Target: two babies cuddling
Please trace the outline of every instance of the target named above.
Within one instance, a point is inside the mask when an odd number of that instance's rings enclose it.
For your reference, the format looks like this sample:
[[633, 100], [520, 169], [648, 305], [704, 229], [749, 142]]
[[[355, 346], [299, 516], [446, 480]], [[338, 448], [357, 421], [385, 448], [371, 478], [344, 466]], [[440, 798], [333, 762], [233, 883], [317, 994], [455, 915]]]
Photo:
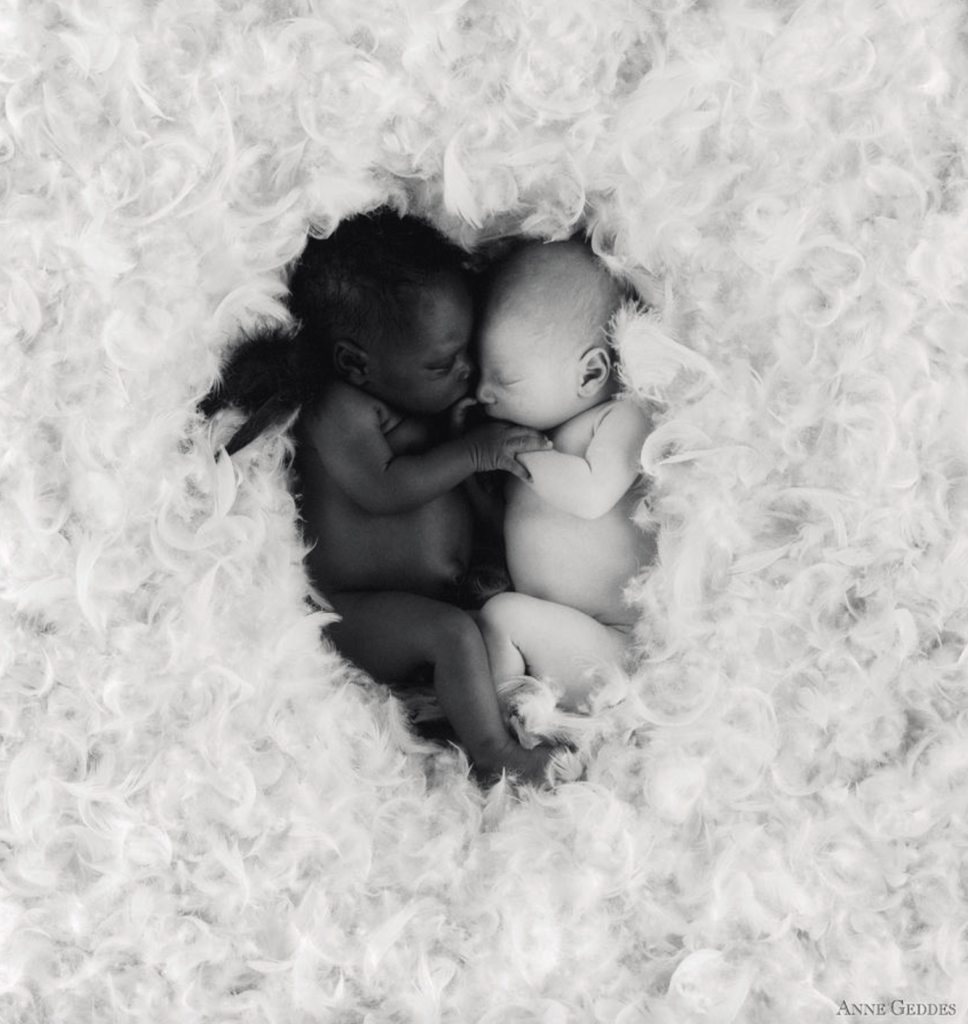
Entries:
[[[640, 482], [639, 457], [650, 423], [636, 403], [622, 398], [606, 330], [622, 299], [622, 289], [581, 242], [523, 243], [492, 270], [483, 302], [476, 302], [460, 251], [422, 221], [386, 213], [346, 221], [325, 242], [310, 241], [290, 277], [290, 307], [299, 325], [290, 362], [302, 410], [295, 427], [295, 473], [305, 531], [313, 546], [306, 559], [310, 575], [340, 617], [330, 634], [340, 652], [380, 681], [402, 684], [429, 670], [440, 706], [479, 773], [507, 771], [535, 784], [547, 781], [555, 749], [547, 744], [526, 749], [508, 731], [496, 692], [501, 683], [526, 674], [552, 678], [563, 690], [562, 702], [576, 708], [590, 692], [596, 669], [623, 660], [635, 615], [622, 599], [623, 586], [650, 557], [650, 540], [630, 521]], [[478, 612], [462, 606], [463, 585], [475, 561], [478, 514], [488, 498], [473, 484], [477, 473], [507, 472], [502, 524], [512, 590], [492, 596]], [[281, 400], [273, 393], [228, 447], [230, 453], [249, 441]], [[225, 386], [228, 373], [202, 410], [247, 403]], [[484, 422], [464, 428], [469, 406], [486, 415]]]

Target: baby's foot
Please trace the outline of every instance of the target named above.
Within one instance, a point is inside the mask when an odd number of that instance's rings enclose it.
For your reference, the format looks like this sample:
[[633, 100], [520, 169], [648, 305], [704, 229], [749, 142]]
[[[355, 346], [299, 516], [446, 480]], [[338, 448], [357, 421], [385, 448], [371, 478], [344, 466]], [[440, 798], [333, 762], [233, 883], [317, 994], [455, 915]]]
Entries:
[[485, 779], [496, 779], [503, 771], [523, 782], [539, 786], [547, 786], [552, 784], [551, 769], [555, 755], [562, 749], [545, 744], [541, 744], [529, 749], [509, 738], [502, 746], [487, 756], [475, 759], [475, 769]]

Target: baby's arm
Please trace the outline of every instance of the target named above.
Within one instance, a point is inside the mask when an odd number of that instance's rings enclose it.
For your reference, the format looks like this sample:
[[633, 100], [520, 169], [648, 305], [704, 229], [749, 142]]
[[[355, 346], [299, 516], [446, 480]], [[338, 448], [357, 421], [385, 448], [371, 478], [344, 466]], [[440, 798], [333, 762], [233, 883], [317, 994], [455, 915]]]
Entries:
[[549, 441], [530, 428], [493, 423], [417, 454], [394, 454], [383, 431], [388, 411], [382, 403], [354, 387], [333, 387], [307, 419], [307, 431], [320, 460], [344, 490], [360, 507], [377, 514], [394, 514], [418, 508], [451, 491], [475, 473], [500, 468], [527, 479], [527, 470], [514, 457], [519, 453], [547, 448]]
[[614, 401], [601, 419], [583, 456], [567, 454], [559, 451], [540, 451], [523, 454], [520, 459], [531, 475], [530, 484], [542, 498], [560, 510], [585, 519], [596, 519], [608, 512], [630, 488], [640, 474], [641, 449], [650, 428], [648, 416], [632, 401]]

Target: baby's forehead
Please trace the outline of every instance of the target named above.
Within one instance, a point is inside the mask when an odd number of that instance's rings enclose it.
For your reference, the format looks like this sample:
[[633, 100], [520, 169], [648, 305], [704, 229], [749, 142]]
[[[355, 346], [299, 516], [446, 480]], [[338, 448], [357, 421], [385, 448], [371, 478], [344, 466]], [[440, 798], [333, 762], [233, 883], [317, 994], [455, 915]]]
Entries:
[[606, 342], [610, 313], [594, 303], [531, 301], [522, 303], [501, 303], [487, 311], [481, 327], [481, 347], [484, 358], [517, 363], [555, 360], [559, 361], [572, 357], [580, 357], [589, 345]]
[[415, 343], [419, 344], [428, 338], [432, 341], [436, 334], [469, 329], [473, 316], [473, 302], [469, 286], [463, 278], [456, 274], [442, 274], [427, 283], [408, 287], [402, 294], [403, 298], [400, 320], [404, 329], [410, 333]]
[[484, 369], [500, 369], [507, 371], [560, 364], [573, 357], [577, 358], [583, 351], [586, 332], [573, 322], [539, 315], [536, 308], [529, 310], [508, 310], [488, 320], [481, 331], [480, 359]]

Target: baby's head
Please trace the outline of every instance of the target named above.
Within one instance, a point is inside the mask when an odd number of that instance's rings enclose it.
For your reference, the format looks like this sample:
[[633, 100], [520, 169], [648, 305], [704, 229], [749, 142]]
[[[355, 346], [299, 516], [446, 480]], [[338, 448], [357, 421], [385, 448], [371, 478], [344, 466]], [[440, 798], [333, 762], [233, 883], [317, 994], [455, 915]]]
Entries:
[[472, 295], [462, 265], [464, 253], [423, 221], [385, 211], [344, 221], [328, 239], [309, 241], [290, 279], [290, 308], [302, 325], [303, 344], [324, 349], [325, 362], [341, 378], [402, 411], [421, 415], [441, 412], [469, 393], [471, 373], [469, 349], [473, 319]]
[[552, 243], [529, 243], [511, 253], [496, 269], [486, 298], [479, 333], [480, 382], [476, 396], [489, 416], [544, 430], [557, 426], [612, 397], [617, 387], [607, 329], [624, 295], [621, 287], [587, 247], [576, 241]]

